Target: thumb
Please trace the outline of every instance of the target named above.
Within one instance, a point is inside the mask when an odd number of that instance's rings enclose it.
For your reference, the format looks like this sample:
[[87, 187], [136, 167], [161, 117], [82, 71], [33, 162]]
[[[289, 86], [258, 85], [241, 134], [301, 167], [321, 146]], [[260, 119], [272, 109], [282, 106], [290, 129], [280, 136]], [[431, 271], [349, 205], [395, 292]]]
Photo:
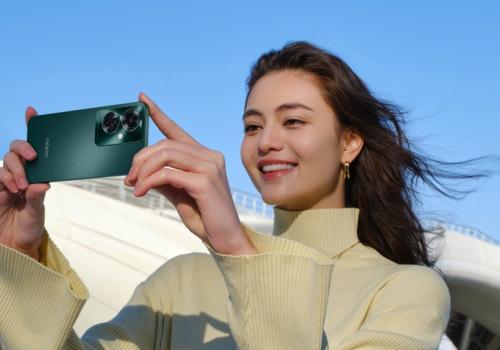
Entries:
[[42, 211], [44, 207], [43, 203], [45, 196], [46, 192], [50, 189], [50, 183], [39, 183], [35, 184], [29, 185], [24, 194], [26, 201], [26, 208], [30, 214], [35, 215], [40, 215], [40, 211]]

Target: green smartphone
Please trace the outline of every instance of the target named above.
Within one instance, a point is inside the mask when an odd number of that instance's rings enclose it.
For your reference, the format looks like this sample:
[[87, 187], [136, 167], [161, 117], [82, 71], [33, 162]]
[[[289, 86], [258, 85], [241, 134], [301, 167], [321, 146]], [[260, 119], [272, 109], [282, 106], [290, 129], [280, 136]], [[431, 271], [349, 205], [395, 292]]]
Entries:
[[28, 121], [27, 140], [37, 153], [37, 157], [31, 161], [26, 161], [25, 168], [28, 183], [38, 183], [124, 175], [128, 174], [132, 164], [133, 156], [140, 150], [148, 145], [148, 123], [149, 115], [147, 106], [141, 102], [128, 103], [56, 113], [35, 116]]

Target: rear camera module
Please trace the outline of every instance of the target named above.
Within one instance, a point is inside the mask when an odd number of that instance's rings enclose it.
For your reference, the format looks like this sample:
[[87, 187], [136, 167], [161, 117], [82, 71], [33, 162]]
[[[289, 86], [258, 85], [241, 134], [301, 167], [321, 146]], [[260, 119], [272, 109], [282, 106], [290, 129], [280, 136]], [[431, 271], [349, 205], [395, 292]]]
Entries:
[[102, 121], [102, 128], [106, 133], [111, 134], [115, 133], [118, 128], [120, 120], [120, 118], [118, 114], [114, 112], [108, 112], [104, 117]]
[[129, 108], [124, 112], [122, 120], [122, 124], [124, 128], [130, 132], [136, 129], [140, 122], [140, 115], [138, 111], [134, 108]]

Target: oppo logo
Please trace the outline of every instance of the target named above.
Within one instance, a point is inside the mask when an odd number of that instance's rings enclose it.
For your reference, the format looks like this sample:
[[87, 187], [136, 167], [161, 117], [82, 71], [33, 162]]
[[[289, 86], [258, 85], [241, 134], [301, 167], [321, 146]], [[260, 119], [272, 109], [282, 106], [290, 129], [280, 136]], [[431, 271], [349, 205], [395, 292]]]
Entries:
[[50, 142], [49, 138], [46, 138], [45, 141], [44, 148], [44, 152], [45, 158], [48, 158], [49, 156], [49, 146], [50, 146], [49, 142]]

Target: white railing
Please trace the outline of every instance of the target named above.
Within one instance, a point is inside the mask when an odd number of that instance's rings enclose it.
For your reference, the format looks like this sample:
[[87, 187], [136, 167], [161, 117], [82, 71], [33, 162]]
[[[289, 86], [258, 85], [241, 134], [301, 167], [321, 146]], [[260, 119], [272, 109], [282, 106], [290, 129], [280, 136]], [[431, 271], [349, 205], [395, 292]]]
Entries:
[[273, 206], [269, 205], [262, 201], [261, 197], [250, 193], [231, 188], [232, 197], [234, 202], [236, 206], [244, 209], [249, 211], [254, 214], [270, 218], [274, 217]]
[[429, 219], [423, 219], [422, 222], [426, 227], [432, 226], [433, 227], [444, 227], [447, 231], [451, 231], [455, 232], [481, 240], [496, 245], [500, 245], [499, 241], [484, 233], [478, 229], [471, 227], [461, 225], [452, 223], [448, 223], [437, 220]]
[[[106, 178], [88, 179], [82, 180], [66, 181], [67, 184], [78, 187], [91, 192], [103, 194], [110, 197], [118, 199], [124, 202], [155, 210], [162, 214], [165, 209], [174, 209], [173, 205], [162, 195], [155, 191], [150, 191], [146, 197], [135, 197], [131, 188], [124, 185], [123, 181], [123, 177], [108, 177]], [[271, 206], [263, 202], [259, 196], [246, 192], [231, 188], [232, 197], [238, 211], [271, 218], [273, 217], [273, 210]]]
[[[161, 215], [167, 215], [171, 216], [171, 209], [175, 209], [171, 203], [163, 196], [155, 191], [150, 191], [146, 197], [135, 197], [132, 192], [131, 188], [124, 185], [123, 180], [124, 177], [108, 177], [104, 178], [69, 181], [65, 183], [82, 188], [89, 191], [103, 194], [137, 206], [145, 207], [156, 211]], [[239, 213], [248, 213], [269, 218], [273, 218], [273, 207], [263, 202], [260, 196], [246, 192], [231, 188], [232, 197]], [[425, 226], [443, 227], [448, 230], [479, 239], [492, 244], [500, 245], [500, 242], [475, 228], [465, 226], [451, 223], [447, 223], [437, 220], [424, 218], [421, 223]]]

